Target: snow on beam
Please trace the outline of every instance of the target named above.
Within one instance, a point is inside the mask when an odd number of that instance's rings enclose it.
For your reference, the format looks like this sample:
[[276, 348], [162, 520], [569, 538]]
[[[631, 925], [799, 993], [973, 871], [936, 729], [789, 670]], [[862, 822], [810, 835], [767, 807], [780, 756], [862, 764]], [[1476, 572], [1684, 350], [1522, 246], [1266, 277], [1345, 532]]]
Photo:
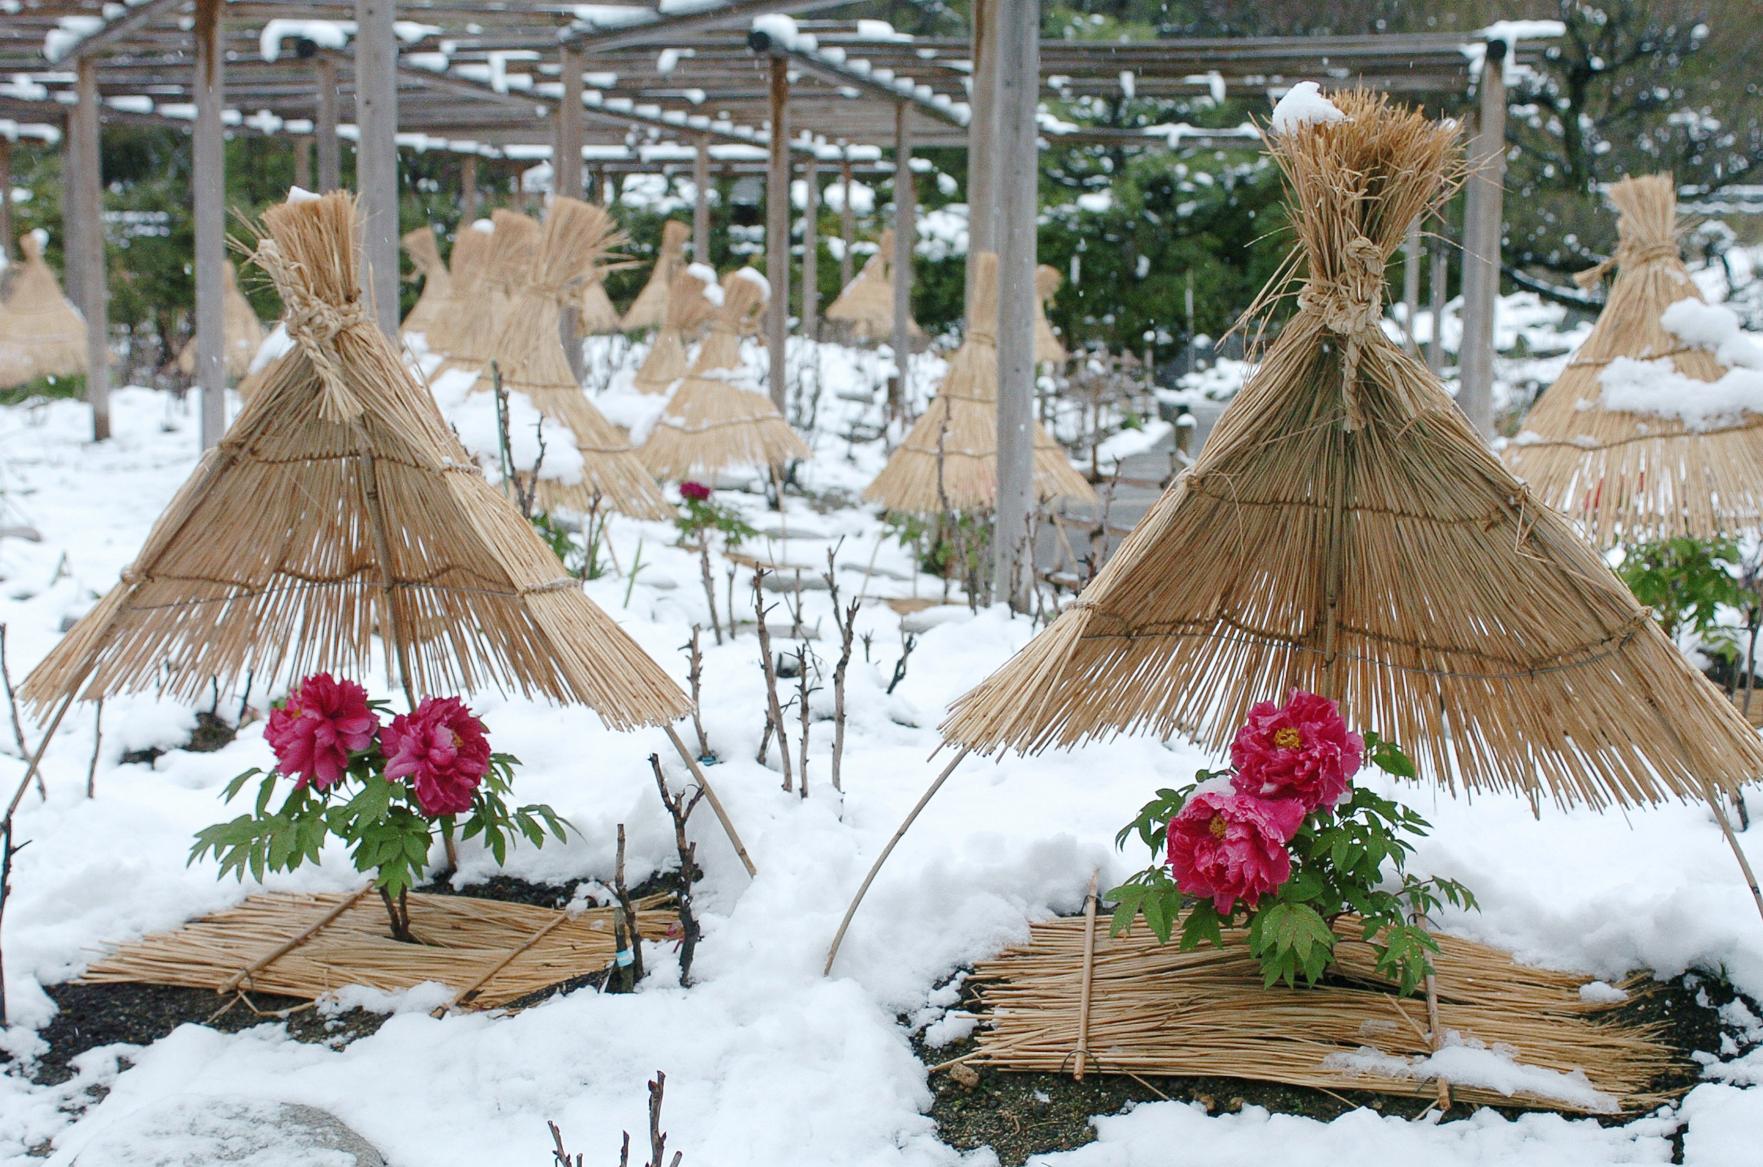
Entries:
[[786, 58], [805, 72], [835, 86], [848, 87], [873, 97], [891, 102], [905, 102], [918, 110], [951, 126], [965, 129], [970, 116], [968, 106], [957, 103], [907, 79], [897, 77], [888, 70], [872, 68], [866, 60], [850, 58], [843, 50], [833, 49], [822, 51], [814, 37], [800, 32], [792, 18], [772, 11], [755, 19], [748, 36], [748, 47], [756, 53]]
[[644, 12], [649, 19], [640, 22], [616, 15], [620, 10], [600, 5], [585, 5], [575, 8], [580, 23], [564, 33], [561, 39], [590, 53], [655, 44], [665, 44], [691, 34], [741, 25], [765, 13], [806, 14], [837, 6], [848, 0], [725, 0], [721, 3], [703, 0], [658, 0], [659, 18]]
[[45, 39], [44, 55], [51, 62], [82, 59], [99, 53], [122, 40], [158, 15], [181, 7], [186, 0], [124, 0], [121, 11], [107, 17], [64, 17]]

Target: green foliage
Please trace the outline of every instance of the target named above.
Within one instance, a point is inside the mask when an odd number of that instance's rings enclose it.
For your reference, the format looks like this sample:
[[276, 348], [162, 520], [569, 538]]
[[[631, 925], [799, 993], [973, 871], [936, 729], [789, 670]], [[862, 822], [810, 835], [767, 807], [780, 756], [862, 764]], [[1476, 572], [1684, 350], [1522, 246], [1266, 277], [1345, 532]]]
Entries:
[[1736, 540], [1699, 540], [1688, 537], [1624, 547], [1619, 574], [1641, 604], [1647, 607], [1667, 636], [1675, 641], [1681, 634], [1694, 637], [1700, 647], [1711, 656], [1728, 657], [1737, 652], [1737, 630], [1718, 622], [1721, 607], [1743, 609], [1751, 598], [1737, 577], [1742, 558]]
[[725, 549], [734, 549], [744, 541], [757, 535], [757, 529], [746, 523], [736, 508], [717, 503], [710, 498], [701, 499], [683, 498], [674, 522], [687, 541], [694, 544], [711, 532], [721, 533]]

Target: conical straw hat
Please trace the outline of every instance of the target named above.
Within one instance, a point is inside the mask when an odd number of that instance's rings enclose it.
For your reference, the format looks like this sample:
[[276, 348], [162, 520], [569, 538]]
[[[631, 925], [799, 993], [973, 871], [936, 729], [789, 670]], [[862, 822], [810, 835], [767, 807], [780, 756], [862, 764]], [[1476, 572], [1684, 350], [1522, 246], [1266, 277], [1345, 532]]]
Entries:
[[452, 248], [446, 293], [425, 336], [425, 343], [430, 352], [446, 353], [470, 318], [483, 309], [478, 295], [483, 286], [495, 228], [492, 220], [480, 219], [459, 228]]
[[0, 352], [10, 352], [12, 357], [0, 359], [0, 364], [13, 366], [16, 383], [40, 377], [72, 375], [85, 372], [87, 365], [85, 321], [77, 308], [63, 296], [61, 288], [43, 256], [41, 240], [35, 232], [23, 234], [18, 241], [23, 261], [20, 272], [14, 277], [6, 301], [6, 313], [0, 317]]
[[1694, 381], [1715, 382], [1727, 371], [1709, 350], [1689, 344], [1665, 328], [1660, 318], [1678, 300], [1703, 300], [1678, 252], [1675, 183], [1666, 173], [1621, 180], [1609, 190], [1618, 212], [1619, 246], [1611, 260], [1581, 275], [1581, 283], [1595, 286], [1612, 266], [1618, 271], [1594, 329], [1558, 379], [1541, 396], [1524, 420], [1521, 433], [1502, 453], [1507, 464], [1539, 496], [1579, 522], [1598, 546], [1688, 536], [1702, 539], [1756, 527], [1763, 516], [1763, 415], [1743, 411], [1705, 429], [1692, 429], [1680, 418], [1605, 408], [1601, 377], [1617, 358], [1671, 362], [1677, 372]]
[[621, 331], [619, 316], [606, 291], [600, 269], [596, 268], [583, 282], [577, 305], [580, 335], [586, 336], [612, 334]]
[[[561, 340], [559, 323], [562, 305], [579, 294], [579, 281], [587, 278], [597, 259], [625, 238], [604, 209], [573, 198], [559, 197], [552, 201], [531, 272], [525, 284], [517, 291], [491, 356], [505, 389], [526, 396], [543, 418], [564, 428], [583, 457], [580, 479], [569, 483], [546, 477], [541, 464], [536, 498], [546, 510], [564, 506], [585, 512], [602, 501], [617, 511], [643, 518], [662, 519], [673, 513], [627, 439], [588, 400], [573, 373]], [[475, 389], [488, 392], [493, 384], [487, 366]]]
[[[264, 330], [254, 310], [237, 286], [234, 265], [229, 261], [223, 266], [223, 353], [225, 377], [233, 380], [244, 378], [264, 338]], [[192, 335], [179, 352], [176, 364], [180, 373], [187, 377], [194, 377], [196, 372], [197, 347], [196, 338]]]
[[1341, 700], [1347, 719], [1402, 743], [1438, 782], [1596, 806], [1645, 804], [1671, 796], [1708, 798], [1763, 773], [1763, 743], [1727, 701], [1691, 667], [1567, 519], [1531, 496], [1490, 453], [1430, 372], [1382, 332], [1383, 269], [1413, 221], [1441, 203], [1458, 156], [1455, 130], [1362, 92], [1336, 98], [1345, 120], [1308, 123], [1267, 140], [1291, 187], [1291, 211], [1307, 276], [1298, 306], [1190, 469], [1168, 490], [1072, 606], [988, 680], [956, 701], [942, 730], [949, 741], [982, 752], [1064, 745], [1128, 730], [1189, 734], [1222, 751], [1252, 704], [1303, 688]]
[[[997, 255], [986, 251], [973, 256], [976, 267], [973, 319], [962, 345], [951, 358], [947, 374], [935, 397], [864, 493], [864, 499], [899, 513], [983, 512], [995, 509], [997, 482]], [[1096, 492], [1037, 421], [1033, 426], [1035, 495], [1041, 500], [1065, 499], [1097, 505]]]
[[433, 227], [425, 226], [406, 233], [401, 241], [415, 268], [411, 278], [422, 280], [423, 286], [419, 298], [406, 315], [400, 327], [401, 335], [428, 333], [449, 297], [450, 277], [448, 269], [441, 259]]
[[670, 289], [674, 280], [685, 266], [684, 252], [692, 230], [682, 221], [670, 220], [665, 222], [658, 257], [643, 288], [622, 317], [621, 326], [624, 331], [640, 331], [658, 327], [663, 324]]
[[474, 303], [463, 313], [463, 322], [450, 339], [444, 363], [436, 370], [437, 374], [456, 369], [478, 371], [487, 360], [505, 321], [518, 286], [525, 280], [534, 260], [541, 232], [541, 224], [528, 216], [497, 208], [491, 215], [494, 226], [483, 281], [473, 293]]
[[650, 349], [634, 375], [633, 385], [638, 391], [649, 394], [662, 394], [689, 371], [689, 366], [685, 348], [685, 338], [699, 330], [712, 313], [712, 305], [703, 295], [710, 282], [702, 277], [709, 269], [694, 264], [682, 268], [670, 289], [662, 326], [656, 333]]
[[807, 445], [776, 409], [769, 397], [740, 383], [743, 379], [739, 340], [764, 310], [768, 289], [758, 274], [737, 270], [722, 280], [722, 300], [711, 317], [710, 332], [690, 373], [679, 384], [638, 454], [657, 478], [679, 480], [736, 467], [775, 467], [810, 455]]
[[1069, 354], [1053, 332], [1045, 310], [1063, 282], [1060, 272], [1050, 265], [1042, 264], [1037, 267], [1035, 273], [1034, 358], [1037, 363], [1064, 364]]
[[[890, 342], [892, 338], [894, 313], [891, 261], [895, 234], [889, 229], [882, 232], [875, 252], [825, 311], [825, 318], [845, 327], [851, 340], [864, 343]], [[916, 342], [925, 336], [916, 321], [908, 319], [908, 333]]]
[[365, 308], [356, 279], [356, 215], [351, 196], [333, 193], [271, 208], [256, 256], [276, 280], [296, 346], [203, 461], [158, 521], [120, 584], [71, 630], [25, 682], [24, 697], [38, 709], [68, 698], [159, 689], [191, 699], [217, 678], [224, 688], [252, 669], [258, 685], [320, 669], [360, 672], [372, 665], [376, 631], [417, 695], [478, 690], [485, 685], [592, 707], [614, 728], [667, 722], [688, 709], [683, 692], [618, 626], [589, 600], [511, 503], [485, 481]]

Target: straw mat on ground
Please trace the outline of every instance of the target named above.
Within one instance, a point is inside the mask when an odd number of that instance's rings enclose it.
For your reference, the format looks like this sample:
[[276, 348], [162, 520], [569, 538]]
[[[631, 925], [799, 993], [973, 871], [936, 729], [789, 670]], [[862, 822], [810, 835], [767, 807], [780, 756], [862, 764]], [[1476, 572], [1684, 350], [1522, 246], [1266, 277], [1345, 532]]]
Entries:
[[[1011, 1070], [1071, 1073], [1081, 1059], [1087, 1071], [1117, 1074], [1233, 1077], [1327, 1090], [1368, 1090], [1395, 1095], [1433, 1097], [1438, 1083], [1401, 1073], [1394, 1060], [1424, 1059], [1434, 1050], [1424, 1001], [1400, 998], [1375, 971], [1373, 953], [1350, 918], [1337, 922], [1341, 982], [1300, 989], [1266, 989], [1242, 931], [1227, 932], [1225, 947], [1182, 952], [1177, 944], [1161, 945], [1142, 927], [1112, 939], [1105, 920], [1064, 919], [1034, 924], [1028, 942], [978, 964], [971, 978], [983, 1011], [977, 1053], [968, 1062]], [[1578, 991], [1591, 977], [1519, 966], [1506, 952], [1441, 934], [1436, 959], [1440, 1041], [1510, 1048], [1515, 1061], [1570, 1076], [1579, 1071], [1600, 1098], [1572, 1098], [1574, 1083], [1560, 1097], [1526, 1092], [1508, 1096], [1488, 1087], [1449, 1083], [1455, 1101], [1591, 1112], [1642, 1111], [1667, 1101], [1653, 1086], [1674, 1061], [1655, 1026], [1617, 1023], [1611, 1016], [1620, 1004], [1583, 1002]], [[1086, 927], [1096, 927], [1087, 1019], [1083, 1010]], [[1393, 1059], [1381, 1065], [1365, 1058], [1352, 1068], [1334, 1061], [1368, 1052]], [[1645, 978], [1635, 977], [1624, 986], [1632, 995], [1648, 992]]]
[[686, 375], [690, 368], [685, 349], [686, 338], [698, 332], [712, 314], [713, 306], [703, 294], [707, 284], [683, 265], [675, 278], [668, 296], [662, 325], [656, 333], [650, 348], [633, 377], [633, 385], [638, 391], [649, 394], [665, 393], [672, 385]]
[[349, 195], [337, 193], [269, 209], [255, 259], [275, 278], [295, 345], [158, 519], [133, 566], [27, 678], [23, 693], [36, 709], [69, 699], [162, 688], [177, 698], [194, 699], [216, 677], [224, 690], [252, 669], [259, 686], [322, 669], [359, 673], [372, 663], [376, 632], [408, 688], [419, 695], [498, 688], [592, 707], [613, 728], [662, 723], [687, 712], [686, 696], [625, 632], [589, 600], [511, 503], [485, 481], [366, 309], [356, 282], [355, 207]]
[[400, 327], [401, 335], [416, 333], [427, 334], [450, 297], [450, 274], [440, 255], [433, 228], [426, 226], [407, 232], [400, 241], [414, 264], [411, 280], [421, 279], [423, 286], [419, 298], [406, 315]]
[[1700, 381], [1716, 381], [1727, 371], [1710, 351], [1687, 343], [1662, 326], [1660, 315], [1679, 299], [1703, 300], [1678, 254], [1675, 183], [1668, 173], [1617, 181], [1608, 194], [1618, 211], [1619, 245], [1612, 259], [1580, 275], [1582, 285], [1596, 286], [1613, 266], [1617, 273], [1594, 329], [1555, 382], [1539, 398], [1524, 420], [1521, 435], [1504, 450], [1505, 463], [1541, 498], [1582, 524], [1596, 545], [1686, 537], [1706, 538], [1755, 528], [1763, 517], [1763, 415], [1744, 411], [1723, 425], [1691, 430], [1678, 418], [1604, 408], [1600, 377], [1614, 359], [1669, 360], [1683, 376]]
[[446, 294], [425, 336], [425, 342], [429, 352], [446, 353], [472, 316], [483, 309], [478, 295], [483, 289], [493, 237], [494, 226], [492, 220], [478, 220], [471, 224], [460, 226], [452, 249]]
[[477, 371], [488, 359], [510, 311], [515, 292], [525, 280], [534, 261], [542, 229], [536, 219], [499, 208], [491, 214], [494, 225], [482, 283], [473, 291], [470, 303], [462, 305], [462, 323], [450, 337], [445, 360], [435, 374], [457, 369]]
[[[850, 340], [863, 343], [892, 342], [894, 307], [891, 270], [894, 234], [890, 229], [883, 232], [877, 244], [877, 249], [851, 281], [825, 310], [825, 319], [845, 327]], [[915, 342], [923, 340], [925, 335], [915, 320], [908, 320], [908, 333]]]
[[[84, 983], [133, 982], [272, 994], [313, 999], [351, 984], [394, 992], [435, 981], [454, 991], [453, 1004], [470, 1008], [493, 1008], [610, 965], [615, 953], [613, 908], [589, 909], [573, 916], [555, 909], [462, 896], [412, 893], [408, 900], [414, 944], [391, 939], [385, 910], [378, 895], [357, 893], [267, 893], [254, 895], [235, 907], [123, 946], [93, 964], [79, 979]], [[636, 904], [637, 927], [644, 939], [661, 940], [678, 921], [665, 896], [652, 896]]]
[[[536, 497], [545, 510], [566, 507], [586, 512], [603, 504], [638, 518], [665, 519], [673, 513], [625, 436], [589, 401], [572, 370], [560, 336], [560, 313], [599, 258], [624, 240], [624, 234], [602, 207], [561, 196], [552, 201], [531, 271], [515, 294], [491, 357], [507, 390], [525, 395], [544, 418], [565, 427], [582, 456], [582, 474], [575, 483], [540, 477]], [[488, 392], [493, 385], [487, 369], [474, 388]]]
[[[920, 514], [990, 511], [996, 504], [998, 363], [995, 332], [997, 311], [997, 261], [994, 253], [977, 254], [973, 316], [962, 345], [951, 358], [947, 374], [935, 397], [862, 496], [894, 512]], [[1042, 501], [1062, 499], [1099, 506], [1096, 492], [1037, 421], [1033, 425], [1035, 494]]]
[[685, 222], [669, 220], [664, 223], [659, 252], [648, 279], [636, 298], [627, 309], [620, 323], [623, 331], [641, 331], [662, 326], [674, 281], [686, 266], [685, 249], [692, 230]]
[[[237, 286], [234, 265], [229, 261], [223, 267], [224, 282], [223, 295], [223, 359], [225, 376], [230, 380], [243, 378], [263, 342], [264, 330], [254, 310]], [[197, 338], [193, 335], [182, 348], [177, 359], [177, 368], [186, 378], [196, 375]]]
[[13, 369], [12, 384], [36, 378], [84, 373], [87, 366], [85, 319], [65, 295], [43, 256], [40, 238], [34, 233], [26, 233], [18, 239], [22, 262], [19, 272], [13, 277], [0, 321], [0, 355], [0, 363]]
[[670, 480], [712, 475], [732, 467], [775, 467], [810, 455], [806, 444], [781, 415], [767, 395], [745, 386], [739, 342], [765, 308], [766, 294], [762, 283], [733, 271], [722, 282], [722, 301], [710, 316], [710, 331], [689, 374], [680, 381], [639, 452], [644, 464], [659, 478]]
[[1047, 307], [1062, 285], [1062, 276], [1056, 267], [1042, 263], [1036, 268], [1035, 277], [1034, 358], [1037, 363], [1063, 364], [1070, 356], [1053, 331], [1047, 316]]
[[1336, 98], [1348, 120], [1310, 124], [1268, 141], [1292, 188], [1292, 215], [1307, 276], [1292, 316], [1218, 424], [1196, 464], [1168, 489], [1076, 601], [993, 676], [957, 700], [943, 728], [948, 741], [983, 753], [1006, 748], [1032, 751], [1129, 730], [1188, 735], [1221, 752], [1254, 703], [1305, 688], [1341, 700], [1347, 719], [1402, 743], [1436, 782], [1600, 807], [1712, 796], [1763, 774], [1763, 743], [1716, 689], [1689, 664], [1567, 519], [1531, 496], [1490, 452], [1429, 370], [1388, 339], [1381, 329], [1384, 266], [1417, 215], [1438, 205], [1457, 151], [1456, 130], [1359, 92]]

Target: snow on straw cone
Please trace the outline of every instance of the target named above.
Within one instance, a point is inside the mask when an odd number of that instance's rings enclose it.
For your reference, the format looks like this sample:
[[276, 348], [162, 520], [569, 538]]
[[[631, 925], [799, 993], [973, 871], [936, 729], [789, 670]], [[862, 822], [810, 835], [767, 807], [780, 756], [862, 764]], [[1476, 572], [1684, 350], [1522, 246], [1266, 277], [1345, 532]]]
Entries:
[[400, 335], [427, 334], [449, 298], [450, 277], [446, 264], [442, 261], [433, 228], [426, 226], [407, 232], [400, 241], [410, 257], [414, 268], [412, 280], [420, 278], [423, 284], [421, 294], [401, 323]]
[[447, 291], [425, 336], [425, 342], [430, 352], [446, 353], [473, 314], [483, 310], [478, 295], [483, 286], [495, 226], [492, 220], [480, 219], [458, 230], [451, 254]]
[[1170, 487], [1071, 607], [989, 679], [957, 700], [942, 729], [948, 741], [980, 751], [1041, 749], [1132, 729], [1188, 734], [1222, 751], [1253, 704], [1301, 687], [1341, 700], [1347, 719], [1401, 743], [1438, 782], [1600, 807], [1713, 796], [1763, 772], [1763, 743], [1716, 689], [1692, 668], [1565, 518], [1533, 497], [1490, 452], [1429, 370], [1385, 337], [1380, 324], [1384, 268], [1411, 223], [1444, 199], [1460, 159], [1455, 130], [1362, 91], [1336, 98], [1346, 120], [1304, 125], [1267, 139], [1291, 189], [1291, 215], [1301, 248], [1286, 270], [1306, 270], [1297, 308], [1214, 430], [1197, 463]]
[[[573, 198], [559, 197], [552, 201], [528, 279], [516, 293], [491, 355], [506, 390], [526, 396], [544, 418], [564, 428], [583, 458], [581, 474], [574, 482], [545, 476], [541, 464], [536, 497], [546, 510], [564, 506], [586, 512], [602, 502], [625, 514], [659, 520], [673, 513], [627, 439], [587, 398], [572, 370], [560, 337], [560, 317], [564, 304], [575, 298], [598, 259], [624, 240], [625, 236], [604, 209]], [[488, 392], [493, 385], [487, 367], [474, 388]]]
[[435, 375], [454, 370], [478, 371], [487, 360], [510, 310], [516, 290], [526, 277], [532, 265], [541, 233], [541, 225], [531, 217], [497, 208], [492, 214], [493, 230], [482, 283], [476, 288], [471, 305], [462, 305], [462, 323], [450, 340], [445, 359]]
[[[915, 514], [991, 511], [996, 505], [998, 360], [995, 333], [997, 313], [997, 256], [992, 252], [977, 253], [972, 319], [962, 345], [951, 358], [947, 374], [935, 397], [877, 476], [865, 489], [862, 497], [891, 511]], [[1034, 451], [1034, 489], [1039, 500], [1067, 499], [1081, 503], [1100, 504], [1094, 490], [1037, 421], [1032, 432]]]
[[674, 280], [686, 265], [684, 253], [691, 231], [686, 223], [669, 219], [663, 225], [663, 232], [658, 257], [644, 286], [625, 313], [620, 323], [624, 331], [641, 331], [663, 326], [670, 292]]
[[[824, 312], [825, 318], [843, 327], [850, 340], [863, 343], [891, 342], [893, 332], [894, 300], [891, 273], [894, 232], [885, 229], [878, 241], [876, 251]], [[925, 335], [916, 321], [908, 319], [908, 332], [914, 341], [922, 340]]]
[[38, 710], [64, 699], [160, 689], [190, 700], [217, 679], [226, 688], [251, 669], [260, 685], [322, 669], [360, 673], [374, 666], [376, 631], [417, 695], [497, 688], [591, 707], [615, 729], [665, 722], [687, 711], [685, 695], [654, 662], [586, 596], [511, 503], [485, 481], [368, 311], [358, 286], [355, 201], [340, 191], [267, 210], [255, 258], [276, 280], [295, 347], [202, 461], [150, 532], [133, 566], [27, 678], [22, 694]]
[[661, 328], [656, 333], [650, 349], [633, 377], [633, 387], [645, 394], [662, 394], [687, 374], [690, 368], [685, 349], [686, 337], [699, 331], [711, 315], [713, 307], [703, 294], [710, 283], [702, 276], [710, 270], [695, 264], [682, 268], [671, 287]]
[[0, 361], [13, 369], [12, 385], [36, 378], [84, 373], [87, 367], [85, 319], [64, 294], [42, 254], [42, 239], [34, 231], [20, 236], [19, 246], [23, 261], [20, 272], [14, 277], [6, 303], [6, 314], [0, 317], [0, 352], [12, 354]]
[[1064, 364], [1069, 354], [1052, 330], [1047, 314], [1047, 307], [1063, 282], [1059, 270], [1043, 263], [1036, 268], [1035, 278], [1034, 331], [1034, 358], [1037, 363]]
[[1763, 514], [1763, 415], [1745, 410], [1702, 429], [1692, 429], [1680, 418], [1611, 409], [1602, 404], [1602, 375], [1617, 358], [1670, 362], [1686, 379], [1716, 382], [1728, 371], [1709, 350], [1685, 342], [1665, 328], [1660, 317], [1674, 302], [1703, 299], [1678, 254], [1675, 182], [1667, 173], [1618, 181], [1608, 193], [1619, 214], [1616, 255], [1578, 277], [1583, 286], [1596, 286], [1612, 268], [1617, 272], [1603, 309], [1589, 337], [1526, 416], [1519, 436], [1502, 451], [1507, 465], [1541, 497], [1580, 523], [1597, 546], [1680, 537], [1708, 538], [1755, 528]]
[[639, 452], [645, 464], [660, 479], [679, 480], [694, 476], [709, 476], [733, 467], [775, 467], [809, 455], [809, 449], [764, 393], [742, 386], [741, 336], [752, 328], [766, 304], [767, 289], [762, 279], [737, 270], [722, 280], [722, 300], [710, 317], [710, 331], [690, 372], [679, 384]]
[[[225, 377], [236, 380], [244, 378], [264, 339], [264, 330], [254, 310], [237, 285], [234, 266], [229, 260], [223, 267], [223, 358]], [[178, 371], [188, 378], [196, 375], [197, 339], [193, 334], [180, 350], [176, 363]]]

